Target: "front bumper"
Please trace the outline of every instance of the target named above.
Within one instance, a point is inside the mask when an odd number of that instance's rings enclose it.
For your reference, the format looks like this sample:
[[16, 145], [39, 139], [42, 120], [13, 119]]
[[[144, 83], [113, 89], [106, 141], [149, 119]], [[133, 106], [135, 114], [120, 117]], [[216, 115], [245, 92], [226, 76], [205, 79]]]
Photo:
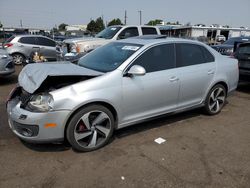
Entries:
[[9, 58], [5, 59], [0, 59], [0, 76], [4, 76], [9, 75], [15, 72], [15, 68], [13, 62], [12, 63], [12, 58]]
[[[13, 132], [21, 139], [29, 142], [36, 143], [41, 143], [58, 141], [62, 141], [64, 138], [64, 130], [68, 115], [69, 115], [70, 111], [65, 110], [59, 111], [54, 111], [43, 113], [37, 113], [28, 111], [20, 107], [21, 102], [16, 99], [13, 99], [7, 103], [7, 111], [9, 119], [9, 125]], [[27, 136], [24, 134], [26, 130], [33, 131], [33, 136]], [[50, 124], [57, 126], [46, 126]]]

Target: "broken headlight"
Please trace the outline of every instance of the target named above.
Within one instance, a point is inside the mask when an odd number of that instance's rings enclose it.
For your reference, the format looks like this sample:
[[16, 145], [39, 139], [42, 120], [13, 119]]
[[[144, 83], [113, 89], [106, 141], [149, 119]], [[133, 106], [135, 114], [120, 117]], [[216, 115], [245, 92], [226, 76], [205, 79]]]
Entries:
[[39, 112], [47, 112], [51, 110], [53, 106], [53, 97], [49, 94], [36, 94], [31, 97], [29, 102], [28, 103], [28, 108], [32, 110], [32, 111]]

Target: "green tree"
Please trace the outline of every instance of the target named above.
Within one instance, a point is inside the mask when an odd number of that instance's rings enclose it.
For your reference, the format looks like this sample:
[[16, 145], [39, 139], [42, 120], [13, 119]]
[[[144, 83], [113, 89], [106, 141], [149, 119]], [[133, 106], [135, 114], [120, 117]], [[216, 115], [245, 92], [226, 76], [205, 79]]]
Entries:
[[68, 24], [63, 23], [58, 26], [59, 31], [65, 31], [66, 30], [66, 26], [68, 26]]
[[96, 19], [95, 24], [96, 22], [95, 32], [97, 32], [97, 33], [101, 31], [105, 28], [103, 20], [100, 16], [99, 18]]
[[151, 20], [146, 24], [149, 25], [154, 25], [152, 26], [159, 24], [160, 24], [164, 21], [163, 20], [157, 19], [153, 20]]
[[92, 20], [88, 23], [87, 28], [87, 30], [91, 32], [95, 32], [96, 24], [97, 23], [93, 20]]
[[108, 26], [117, 25], [123, 25], [123, 24], [119, 18], [111, 20], [108, 24]]
[[3, 26], [3, 25], [0, 20], [0, 28], [4, 27]]

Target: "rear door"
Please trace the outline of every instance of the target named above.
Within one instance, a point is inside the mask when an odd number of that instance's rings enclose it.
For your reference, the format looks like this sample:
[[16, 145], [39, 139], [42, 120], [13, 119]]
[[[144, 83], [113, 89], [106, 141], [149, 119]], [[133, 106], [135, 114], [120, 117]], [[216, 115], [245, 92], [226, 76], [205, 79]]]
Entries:
[[32, 36], [28, 37], [21, 37], [18, 41], [17, 45], [18, 47], [18, 51], [26, 56], [26, 58], [29, 58], [32, 52], [36, 52], [37, 51], [38, 53], [39, 49], [39, 46], [37, 44], [37, 40], [35, 36]]
[[56, 42], [50, 39], [43, 37], [39, 37], [38, 35], [37, 40], [37, 42], [40, 48], [40, 52], [46, 59], [50, 61], [51, 60], [56, 60]]
[[145, 68], [146, 74], [142, 76], [131, 76], [133, 77], [124, 76], [122, 81], [123, 101], [123, 114], [122, 121], [124, 123], [160, 114], [169, 111], [176, 109], [177, 104], [179, 89], [179, 84], [178, 80], [175, 75], [175, 65], [174, 44], [162, 44], [148, 49], [142, 54], [128, 67], [127, 71], [134, 65], [139, 65]]
[[176, 61], [177, 65], [178, 77], [180, 80], [180, 92], [178, 108], [184, 108], [200, 104], [203, 100], [207, 90], [209, 87], [214, 76], [216, 68], [214, 56], [203, 46], [197, 44], [183, 43], [176, 43]]

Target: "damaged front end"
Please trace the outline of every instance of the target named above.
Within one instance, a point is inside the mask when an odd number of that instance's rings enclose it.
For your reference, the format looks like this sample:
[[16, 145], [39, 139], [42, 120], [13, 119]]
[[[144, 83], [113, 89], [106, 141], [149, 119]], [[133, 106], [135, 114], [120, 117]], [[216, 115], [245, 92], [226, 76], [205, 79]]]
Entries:
[[56, 102], [52, 95], [53, 91], [99, 76], [103, 74], [103, 73], [98, 72], [65, 62], [66, 63], [54, 63], [32, 64], [25, 66], [19, 75], [18, 84], [12, 91], [9, 96], [6, 104], [9, 121], [9, 126], [16, 135], [23, 140], [34, 142], [45, 142], [58, 141], [64, 139], [64, 133], [61, 127], [65, 124], [64, 120], [70, 112], [68, 109], [56, 109]]
[[49, 93], [55, 90], [72, 85], [76, 83], [91, 79], [92, 78], [97, 77], [95, 76], [48, 76], [38, 88], [32, 93], [27, 92], [24, 88], [18, 85], [13, 90], [10, 94], [8, 99], [7, 102], [13, 100], [17, 103], [18, 102], [20, 102], [20, 108], [33, 112], [45, 112], [53, 109], [53, 98]]

